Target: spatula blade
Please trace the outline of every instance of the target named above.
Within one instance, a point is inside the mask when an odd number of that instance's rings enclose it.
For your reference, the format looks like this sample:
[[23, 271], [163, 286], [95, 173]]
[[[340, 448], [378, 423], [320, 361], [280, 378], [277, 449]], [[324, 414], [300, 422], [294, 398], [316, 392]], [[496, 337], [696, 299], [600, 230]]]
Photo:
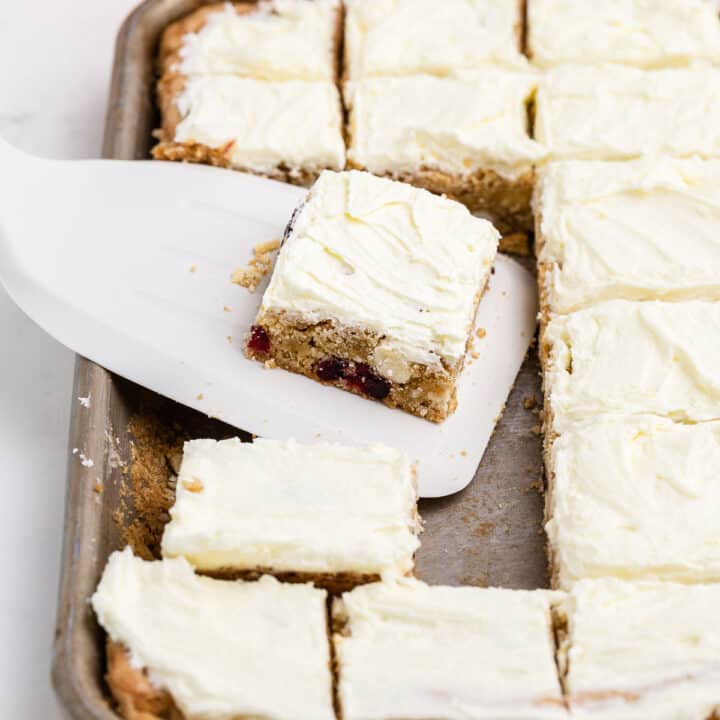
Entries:
[[422, 497], [444, 496], [464, 488], [472, 479], [534, 334], [537, 308], [534, 278], [515, 261], [500, 256], [476, 321], [487, 333], [475, 342], [476, 358], [470, 357], [458, 385], [458, 411], [439, 426], [282, 370], [269, 370], [242, 355], [243, 336], [256, 314], [263, 287], [253, 295], [229, 283], [230, 270], [250, 258], [254, 245], [281, 236], [285, 223], [306, 191], [261, 178], [204, 167], [162, 163], [86, 161], [70, 163], [46, 162], [43, 172], [30, 180], [0, 228], [0, 277], [12, 297], [27, 314], [57, 340], [112, 371], [168, 397], [257, 435], [311, 442], [321, 440], [355, 444], [380, 442], [405, 449], [419, 464], [419, 490]]

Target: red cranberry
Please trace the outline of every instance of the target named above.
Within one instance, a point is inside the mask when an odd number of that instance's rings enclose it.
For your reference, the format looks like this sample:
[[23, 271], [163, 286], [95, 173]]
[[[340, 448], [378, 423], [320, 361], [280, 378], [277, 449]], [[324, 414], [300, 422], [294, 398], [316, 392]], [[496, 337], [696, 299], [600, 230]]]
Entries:
[[348, 367], [348, 362], [339, 358], [334, 357], [331, 357], [318, 361], [315, 366], [315, 372], [319, 379], [326, 382], [331, 382], [336, 381], [344, 377]]
[[390, 383], [372, 371], [370, 367], [363, 363], [352, 364], [345, 360], [335, 357], [329, 357], [315, 363], [314, 372], [320, 380], [327, 382], [334, 382], [342, 379], [352, 388], [374, 399], [381, 400], [387, 397], [390, 391]]
[[257, 325], [252, 325], [250, 333], [250, 337], [248, 343], [248, 348], [255, 353], [267, 354], [270, 350], [270, 339], [267, 332], [264, 327]]
[[357, 363], [355, 367], [354, 377], [352, 383], [368, 396], [378, 400], [381, 400], [387, 397], [390, 391], [390, 383], [372, 371], [369, 366], [363, 363]]

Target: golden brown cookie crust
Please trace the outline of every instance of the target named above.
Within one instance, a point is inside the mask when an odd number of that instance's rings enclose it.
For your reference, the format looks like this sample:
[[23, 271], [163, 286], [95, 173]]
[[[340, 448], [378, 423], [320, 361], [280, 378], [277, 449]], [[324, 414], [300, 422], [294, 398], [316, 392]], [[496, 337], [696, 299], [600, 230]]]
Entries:
[[106, 646], [107, 670], [106, 679], [112, 695], [116, 702], [121, 715], [126, 720], [184, 720], [183, 714], [179, 711], [168, 693], [152, 685], [144, 671], [131, 666], [128, 652], [123, 645], [108, 639]]
[[[492, 169], [482, 168], [466, 175], [451, 174], [435, 168], [419, 168], [415, 171], [395, 173], [389, 172], [380, 175], [416, 186], [461, 202], [472, 212], [487, 216], [495, 225], [501, 233], [526, 232], [533, 229], [533, 215], [531, 206], [534, 184], [534, 171], [530, 169], [515, 179], [505, 178]], [[348, 166], [361, 170], [368, 170], [364, 167], [348, 161]]]
[[[404, 382], [397, 382], [384, 377], [375, 363], [374, 352], [384, 338], [370, 329], [343, 326], [329, 320], [314, 323], [271, 308], [259, 312], [253, 326], [266, 334], [270, 350], [263, 352], [253, 349], [249, 343], [246, 347], [246, 356], [265, 363], [267, 367], [278, 367], [362, 396], [381, 401], [388, 407], [401, 409], [416, 416], [438, 423], [453, 413], [457, 405], [456, 382], [464, 366], [464, 357], [450, 368], [443, 363], [432, 366], [409, 362], [409, 378]], [[323, 376], [318, 364], [330, 358], [346, 365], [351, 370], [365, 366], [386, 385], [387, 395], [367, 393], [343, 376], [334, 379]], [[475, 297], [474, 318], [488, 282]], [[469, 331], [466, 352], [473, 335]]]

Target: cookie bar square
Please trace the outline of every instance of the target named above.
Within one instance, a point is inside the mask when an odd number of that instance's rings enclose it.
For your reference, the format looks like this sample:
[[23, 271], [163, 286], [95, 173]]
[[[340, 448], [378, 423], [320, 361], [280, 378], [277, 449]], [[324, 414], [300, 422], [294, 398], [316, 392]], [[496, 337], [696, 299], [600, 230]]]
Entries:
[[551, 439], [553, 433], [562, 433], [568, 422], [595, 416], [600, 413], [653, 414], [682, 422], [699, 422], [720, 419], [720, 364], [716, 361], [720, 353], [720, 304], [700, 301], [676, 303], [612, 300], [573, 313], [552, 317], [542, 332], [540, 352], [543, 365], [546, 410], [545, 421]]
[[626, 580], [662, 580], [686, 583], [720, 582], [720, 541], [717, 530], [717, 519], [720, 515], [720, 422], [699, 423], [690, 425], [655, 416], [600, 415], [568, 426], [552, 441], [548, 450], [546, 499], [548, 520], [546, 527], [554, 586], [565, 590], [582, 578], [614, 577]]
[[205, 439], [186, 441], [177, 483], [177, 496], [161, 542], [164, 557], [184, 556], [196, 569], [216, 576], [245, 578], [267, 573], [286, 580], [311, 581], [335, 592], [366, 582], [379, 580], [382, 574], [404, 575], [413, 572], [413, 556], [419, 545], [416, 484], [412, 465], [404, 452], [381, 446], [358, 448], [327, 444], [301, 445], [293, 441], [281, 442], [259, 438], [248, 444], [235, 438], [221, 441]]
[[309, 585], [283, 584], [268, 575], [255, 582], [230, 582], [198, 576], [184, 558], [149, 562], [133, 556], [129, 548], [111, 555], [91, 604], [108, 637], [108, 683], [125, 719], [164, 717], [188, 719], [213, 717], [222, 720], [249, 718], [334, 720], [325, 592]]
[[619, 65], [588, 66], [570, 65], [552, 69], [543, 76], [536, 97], [534, 137], [546, 147], [551, 159], [610, 160], [624, 160], [653, 155], [720, 157], [720, 68], [709, 67], [688, 69], [643, 70]]
[[720, 161], [660, 157], [623, 163], [570, 161], [551, 163], [540, 171], [534, 202], [536, 221], [536, 253], [543, 315], [570, 312], [604, 300], [618, 299], [680, 301], [694, 299], [720, 300]]
[[489, 216], [503, 231], [532, 229], [531, 197], [533, 184], [533, 165], [545, 156], [544, 147], [530, 138], [528, 127], [528, 108], [537, 87], [537, 77], [533, 74], [488, 68], [482, 70], [461, 72], [442, 77], [424, 76], [370, 78], [346, 83], [344, 93], [349, 113], [348, 140], [348, 161], [354, 167], [398, 179], [463, 202], [473, 211]]
[[558, 610], [565, 617], [566, 631], [559, 658], [572, 719], [584, 720], [713, 720], [720, 715], [720, 613], [720, 585], [687, 585], [668, 583], [634, 583], [609, 580], [585, 580], [576, 584]]
[[248, 356], [370, 398], [439, 423], [456, 407], [456, 381], [462, 369], [478, 303], [489, 277], [500, 235], [488, 221], [473, 217], [463, 205], [414, 187], [356, 171], [338, 173], [324, 172], [290, 221], [271, 279], [246, 345]]
[[422, 74], [445, 75], [451, 71], [489, 65], [523, 68], [527, 63], [522, 51], [524, 9], [522, 0], [441, 0], [346, 0], [345, 51], [345, 72], [348, 79], [393, 75], [415, 75]]
[[330, 81], [307, 81], [294, 80], [271, 82], [227, 75], [199, 75], [187, 77], [177, 76], [159, 82], [158, 94], [162, 117], [162, 128], [159, 134], [160, 143], [153, 148], [153, 157], [162, 160], [176, 160], [205, 163], [241, 170], [303, 185], [311, 184], [324, 168], [341, 169], [345, 163], [341, 103], [337, 87]]
[[554, 658], [554, 643], [551, 608], [562, 596], [548, 591], [518, 591], [492, 588], [432, 586], [410, 579], [366, 585], [334, 600], [332, 612], [340, 717], [344, 720], [385, 720], [389, 718], [442, 718], [446, 720], [532, 718], [536, 720], [567, 719]]
[[699, 62], [720, 63], [720, 26], [717, 3], [713, 0], [609, 0], [603, 2], [584, 2], [576, 0], [528, 0], [527, 38], [528, 52], [534, 64], [544, 67], [573, 63], [596, 64], [612, 62], [647, 68], [683, 66]]
[[230, 75], [260, 80], [281, 80], [335, 81], [342, 28], [342, 14], [339, 0], [259, 0], [258, 2], [216, 3], [205, 5], [168, 26], [161, 37], [159, 56], [160, 73], [165, 76]]

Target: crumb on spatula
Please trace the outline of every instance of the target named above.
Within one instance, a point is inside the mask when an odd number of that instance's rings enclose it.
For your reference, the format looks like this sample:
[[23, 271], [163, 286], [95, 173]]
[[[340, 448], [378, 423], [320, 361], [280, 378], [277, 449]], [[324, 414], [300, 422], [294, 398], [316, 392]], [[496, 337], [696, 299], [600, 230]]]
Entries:
[[255, 291], [264, 277], [269, 274], [272, 269], [274, 261], [274, 253], [279, 249], [281, 242], [278, 238], [267, 242], [256, 245], [253, 249], [253, 256], [249, 261], [247, 266], [239, 267], [231, 274], [231, 282], [245, 288], [251, 293]]

